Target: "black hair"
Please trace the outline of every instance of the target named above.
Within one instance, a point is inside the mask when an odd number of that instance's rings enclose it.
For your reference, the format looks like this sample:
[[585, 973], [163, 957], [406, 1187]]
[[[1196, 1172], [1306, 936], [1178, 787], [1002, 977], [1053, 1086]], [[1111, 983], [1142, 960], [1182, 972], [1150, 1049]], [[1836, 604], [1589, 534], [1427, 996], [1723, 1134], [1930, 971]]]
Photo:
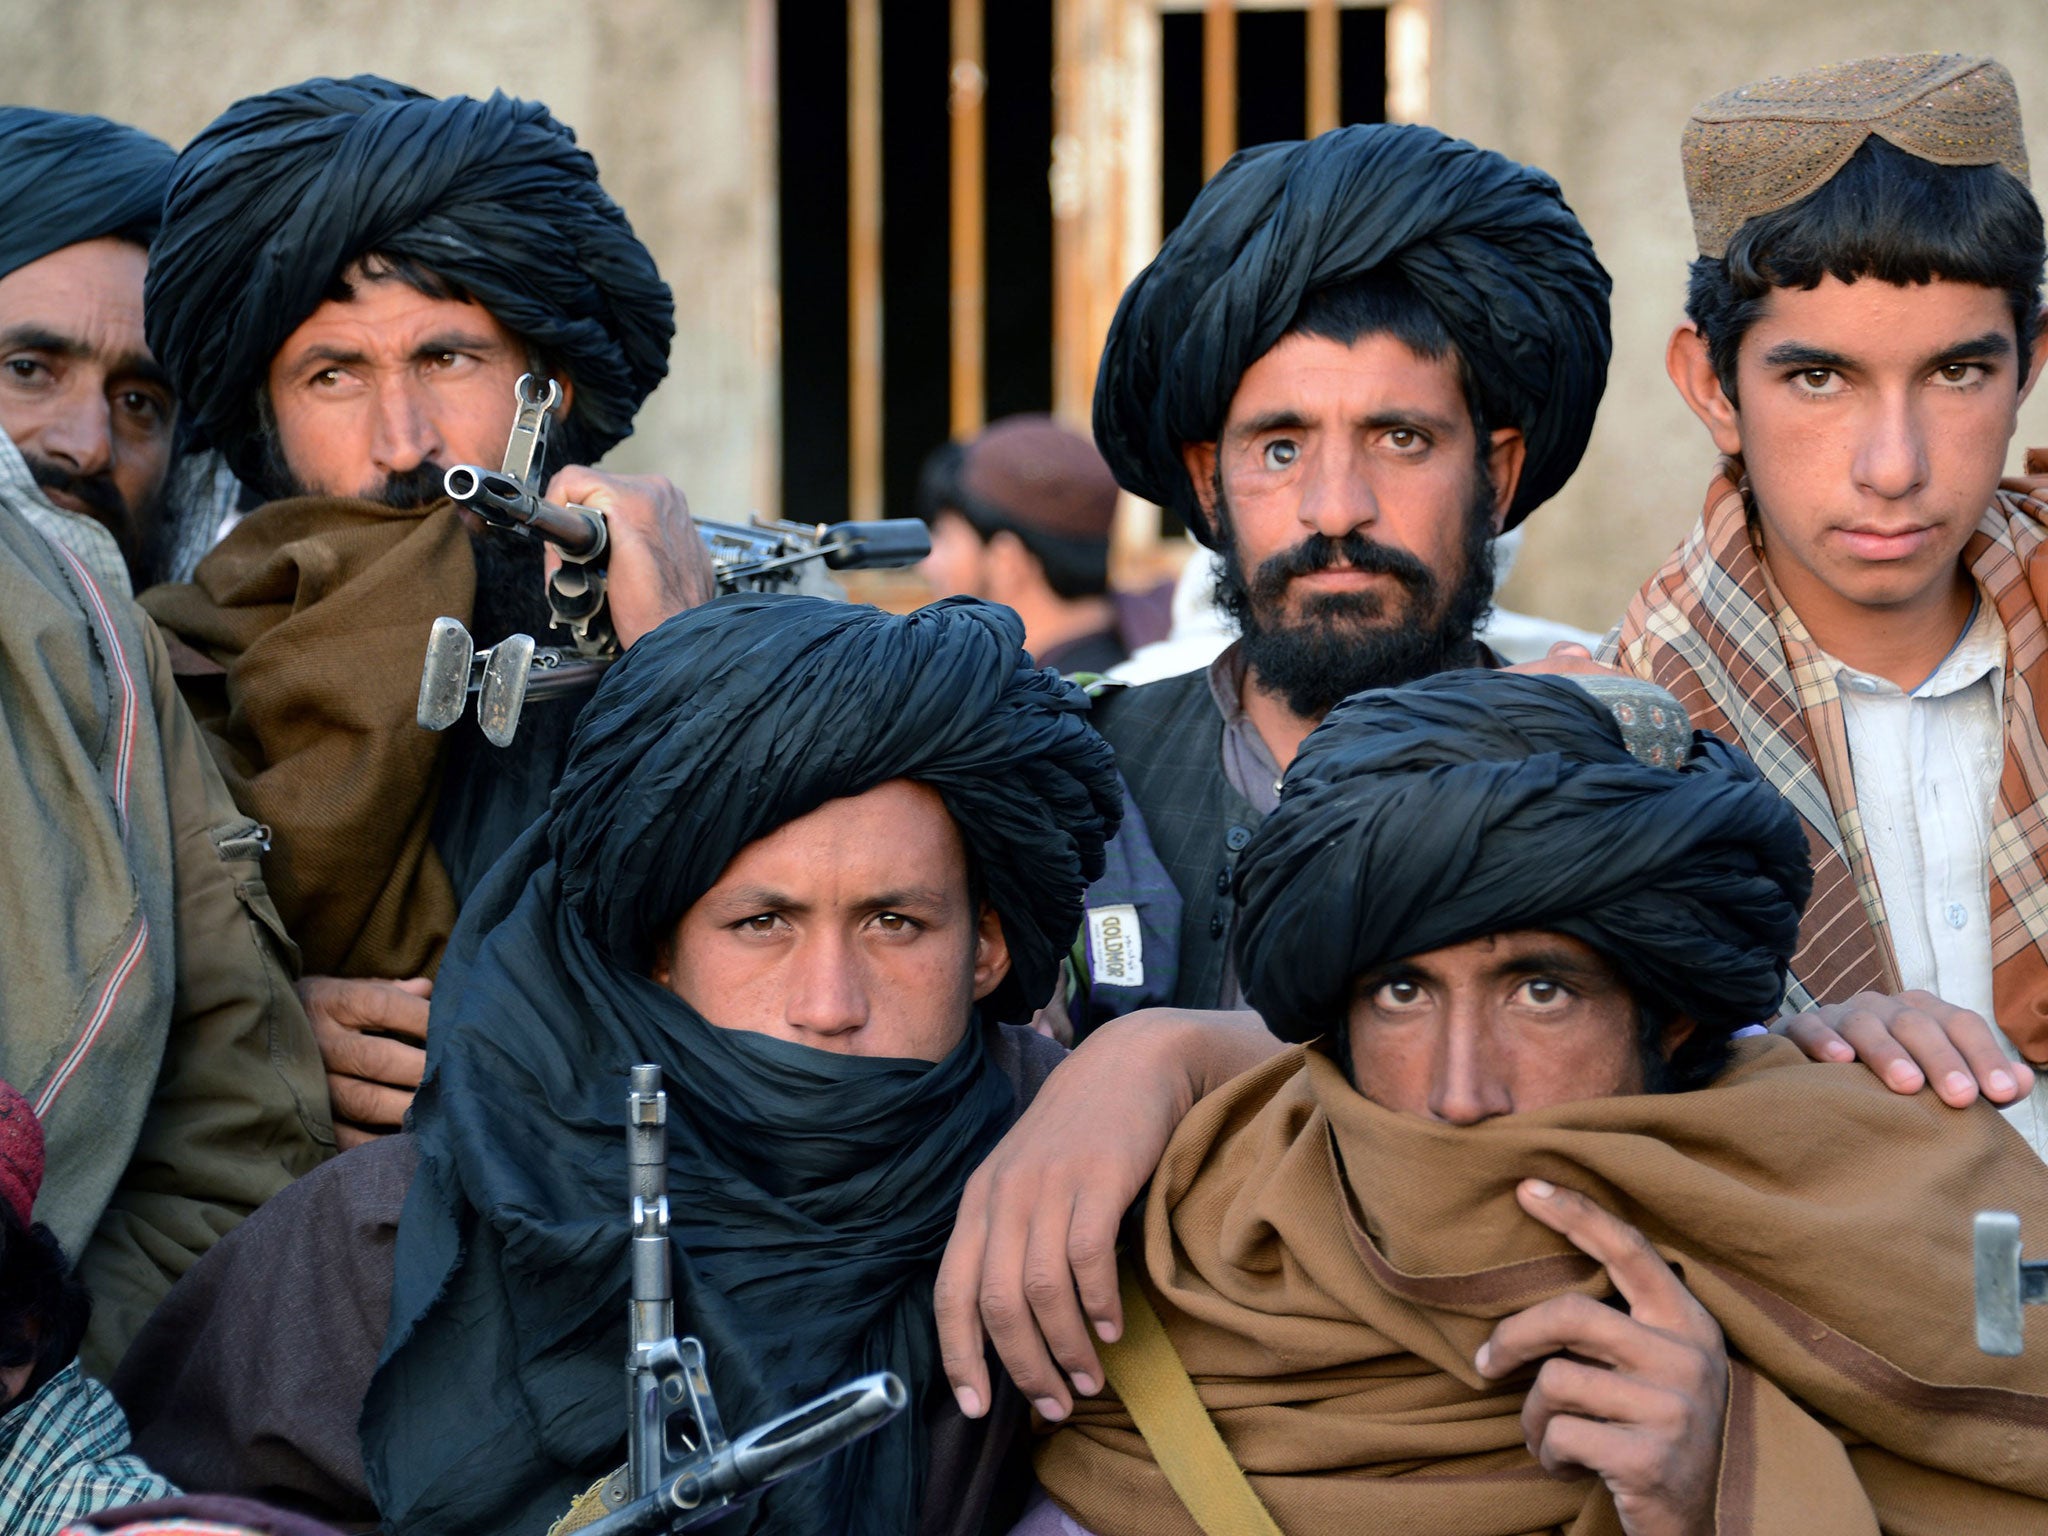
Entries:
[[1691, 265], [1686, 312], [1702, 334], [1724, 394], [1737, 405], [1736, 366], [1739, 346], [1775, 288], [1813, 290], [1827, 275], [1847, 284], [1865, 277], [1901, 287], [1940, 279], [2001, 290], [2011, 310], [2018, 349], [2018, 379], [2024, 383], [2039, 317], [2045, 257], [2041, 210], [2027, 186], [2000, 165], [1941, 166], [1908, 153], [1872, 134], [1832, 179], [1796, 202], [1745, 221], [1721, 258], [1700, 257]]
[[1453, 359], [1483, 465], [1488, 464], [1492, 426], [1474, 376], [1440, 316], [1410, 281], [1396, 272], [1381, 269], [1308, 292], [1285, 332], [1320, 337], [1346, 347], [1367, 336], [1389, 335], [1426, 360]]
[[943, 444], [927, 456], [920, 471], [915, 514], [928, 525], [941, 513], [957, 514], [986, 545], [999, 531], [1013, 534], [1041, 567], [1048, 585], [1057, 596], [1069, 602], [1108, 594], [1110, 587], [1109, 568], [1110, 542], [1107, 536], [1097, 539], [1065, 537], [1027, 526], [1004, 509], [970, 494], [960, 482], [966, 458], [964, 445], [956, 441]]
[[76, 1357], [91, 1315], [90, 1294], [74, 1273], [54, 1234], [44, 1224], [24, 1225], [12, 1207], [0, 1201], [0, 1368], [33, 1365], [29, 1379], [16, 1401], [25, 1401]]

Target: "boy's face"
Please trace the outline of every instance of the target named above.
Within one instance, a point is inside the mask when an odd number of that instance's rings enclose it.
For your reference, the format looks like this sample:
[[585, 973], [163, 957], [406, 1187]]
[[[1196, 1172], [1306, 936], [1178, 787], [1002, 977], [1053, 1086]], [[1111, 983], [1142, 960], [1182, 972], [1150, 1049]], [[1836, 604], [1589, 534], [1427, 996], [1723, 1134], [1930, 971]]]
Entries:
[[[2000, 290], [1942, 280], [1902, 287], [1867, 278], [1846, 284], [1830, 275], [1812, 290], [1775, 289], [1738, 349], [1736, 388], [1740, 406], [1731, 406], [1707, 371], [1698, 391], [1679, 384], [1724, 453], [1742, 456], [1772, 572], [1794, 609], [1900, 610], [1939, 600], [1953, 590], [1960, 553], [1992, 499], [2016, 425], [2017, 405], [2039, 372], [2041, 347], [2023, 384], [2011, 310]], [[1673, 377], [1678, 377], [1684, 332], [1673, 344]]]

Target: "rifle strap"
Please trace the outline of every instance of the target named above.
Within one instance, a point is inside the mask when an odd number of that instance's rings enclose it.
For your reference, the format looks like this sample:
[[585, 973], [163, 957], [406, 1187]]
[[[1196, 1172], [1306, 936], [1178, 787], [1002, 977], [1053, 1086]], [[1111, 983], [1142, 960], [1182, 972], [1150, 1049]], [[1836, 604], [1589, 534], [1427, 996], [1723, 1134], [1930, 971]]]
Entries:
[[1108, 1377], [1166, 1479], [1205, 1536], [1283, 1536], [1221, 1438], [1132, 1266], [1124, 1265], [1119, 1279], [1125, 1331], [1119, 1340], [1098, 1350]]

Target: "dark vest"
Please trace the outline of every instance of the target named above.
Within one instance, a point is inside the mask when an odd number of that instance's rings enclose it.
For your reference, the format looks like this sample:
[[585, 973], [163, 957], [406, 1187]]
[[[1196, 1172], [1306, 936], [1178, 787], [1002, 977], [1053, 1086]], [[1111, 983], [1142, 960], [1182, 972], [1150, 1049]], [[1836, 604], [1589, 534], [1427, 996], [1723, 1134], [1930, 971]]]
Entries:
[[1118, 766], [1146, 823], [1156, 853], [1183, 899], [1173, 1005], [1206, 1009], [1221, 1006], [1234, 913], [1232, 886], [1237, 859], [1262, 818], [1225, 778], [1222, 762], [1223, 719], [1210, 691], [1206, 669], [1183, 676], [1106, 692], [1094, 701], [1092, 722], [1116, 751]]

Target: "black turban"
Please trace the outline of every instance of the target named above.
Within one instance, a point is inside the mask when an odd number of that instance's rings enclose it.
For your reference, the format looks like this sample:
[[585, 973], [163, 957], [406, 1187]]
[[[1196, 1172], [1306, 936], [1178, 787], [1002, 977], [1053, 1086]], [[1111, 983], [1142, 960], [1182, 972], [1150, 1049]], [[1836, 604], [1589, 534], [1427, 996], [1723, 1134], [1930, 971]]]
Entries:
[[936, 788], [954, 818], [1009, 943], [1013, 976], [988, 1004], [996, 1017], [1020, 1019], [1046, 1000], [1122, 807], [1112, 758], [1077, 687], [1031, 665], [1010, 610], [960, 599], [901, 616], [806, 597], [742, 595], [676, 617], [640, 641], [612, 668], [578, 723], [567, 769], [546, 815], [505, 855], [464, 909], [436, 983], [425, 1081], [410, 1118], [421, 1160], [398, 1234], [390, 1334], [362, 1419], [366, 1471], [387, 1528], [397, 1533], [538, 1531], [621, 1455], [628, 1250], [622, 1118], [628, 1067], [653, 1061], [667, 1078], [676, 1317], [708, 1345], [712, 1380], [732, 1434], [860, 1373], [895, 1369], [917, 1405], [874, 1434], [777, 1488], [730, 1529], [787, 1536], [896, 1536], [915, 1527], [925, 1458], [923, 1406], [940, 1381], [930, 1292], [962, 1188], [1014, 1113], [1014, 1091], [992, 1057], [985, 1023], [939, 1063], [850, 1056], [713, 1024], [647, 975], [654, 944], [748, 844], [822, 804], [906, 776]]
[[141, 131], [100, 117], [0, 106], [0, 256], [0, 278], [68, 245], [113, 236], [147, 246], [156, 231], [175, 153], [166, 143]]
[[672, 296], [623, 212], [601, 188], [595, 162], [543, 105], [504, 96], [437, 98], [367, 74], [347, 80], [319, 79], [242, 100], [218, 117], [177, 158], [145, 292], [148, 341], [170, 374], [203, 446], [218, 447], [246, 481], [262, 470], [256, 399], [278, 346], [324, 301], [341, 272], [369, 252], [410, 261], [461, 289], [569, 374], [576, 392], [554, 442], [564, 461], [593, 461], [630, 433], [637, 408], [665, 374], [673, 326]]
[[1609, 279], [1552, 177], [1422, 125], [1345, 127], [1308, 141], [1263, 145], [1241, 151], [1207, 184], [1178, 228], [1125, 293], [1108, 334], [1093, 405], [1096, 441], [1125, 489], [1175, 510], [1205, 544], [1215, 542], [1181, 461], [1182, 444], [1216, 441], [1242, 375], [1288, 331], [1308, 294], [1379, 271], [1399, 275], [1427, 302], [1455, 343], [1492, 424], [1523, 429], [1528, 457], [1505, 524], [1511, 528], [1565, 484], [1584, 451], [1604, 387], [1610, 348]]
[[1248, 999], [1278, 1036], [1301, 1042], [1343, 1026], [1355, 979], [1385, 964], [1500, 932], [1540, 929], [1576, 937], [1604, 956], [1643, 1006], [1693, 1020], [1706, 1038], [1770, 1019], [1778, 1007], [1812, 875], [1799, 816], [1743, 754], [1702, 732], [1682, 769], [1650, 765], [1631, 757], [1612, 712], [1565, 678], [1462, 670], [1345, 700], [1307, 739], [1285, 778], [1280, 803], [1241, 856], [1235, 954]]

